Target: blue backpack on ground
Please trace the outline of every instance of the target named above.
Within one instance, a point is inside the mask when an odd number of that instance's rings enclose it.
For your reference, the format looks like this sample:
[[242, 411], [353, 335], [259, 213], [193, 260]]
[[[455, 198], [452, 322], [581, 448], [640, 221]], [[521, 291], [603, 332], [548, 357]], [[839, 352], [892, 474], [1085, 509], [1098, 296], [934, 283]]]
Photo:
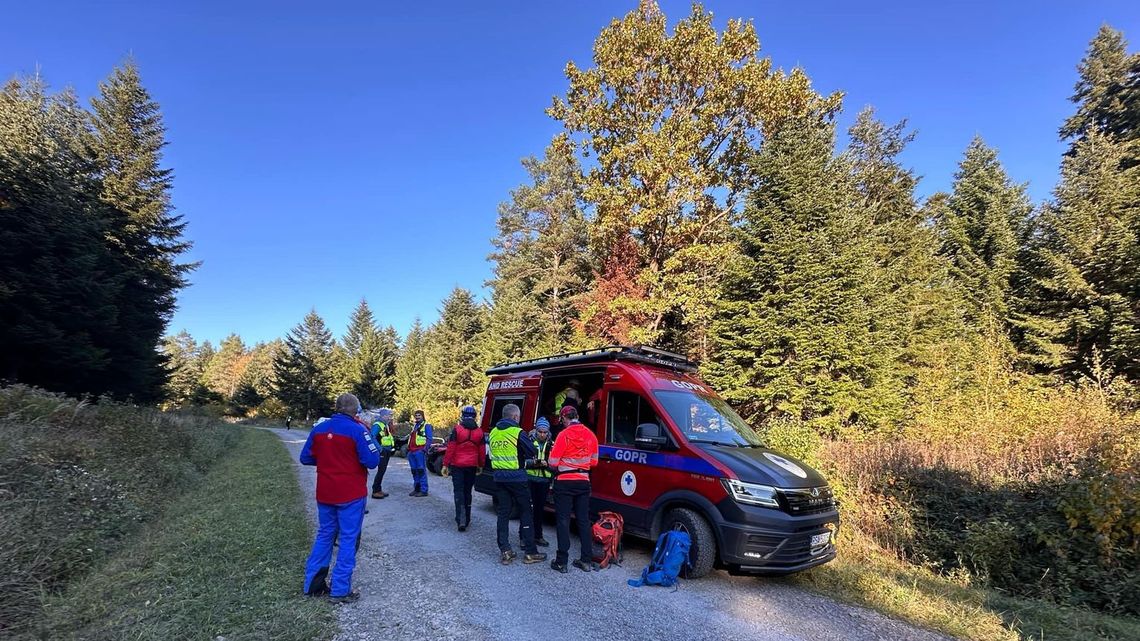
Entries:
[[643, 570], [640, 578], [628, 580], [629, 585], [635, 587], [646, 585], [659, 585], [668, 587], [676, 584], [683, 567], [688, 566], [688, 561], [691, 544], [689, 533], [678, 530], [670, 530], [660, 534], [650, 564]]

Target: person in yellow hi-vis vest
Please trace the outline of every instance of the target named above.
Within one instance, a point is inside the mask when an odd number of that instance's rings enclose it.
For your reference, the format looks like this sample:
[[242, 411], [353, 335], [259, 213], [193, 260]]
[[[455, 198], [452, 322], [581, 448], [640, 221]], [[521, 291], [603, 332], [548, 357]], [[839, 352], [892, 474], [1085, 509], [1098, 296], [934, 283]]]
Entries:
[[371, 427], [373, 439], [380, 446], [380, 461], [372, 485], [372, 498], [377, 499], [386, 498], [389, 494], [382, 490], [382, 484], [389, 461], [394, 449], [394, 436], [392, 432], [393, 410], [383, 407], [378, 413], [377, 420]]
[[508, 404], [503, 409], [503, 417], [488, 434], [488, 445], [496, 489], [495, 497], [497, 512], [497, 541], [501, 554], [501, 564], [510, 564], [518, 556], [511, 548], [509, 537], [509, 520], [514, 505], [518, 505], [520, 516], [520, 535], [525, 553], [523, 563], [537, 563], [546, 559], [546, 555], [538, 552], [534, 541], [531, 502], [525, 461], [534, 458], [536, 450], [532, 442], [519, 426], [520, 408], [514, 404]]

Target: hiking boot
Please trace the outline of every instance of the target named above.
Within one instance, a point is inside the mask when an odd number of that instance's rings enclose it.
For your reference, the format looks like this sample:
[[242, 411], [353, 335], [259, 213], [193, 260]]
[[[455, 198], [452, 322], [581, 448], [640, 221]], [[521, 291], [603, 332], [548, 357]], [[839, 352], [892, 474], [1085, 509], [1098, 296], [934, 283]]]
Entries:
[[565, 563], [560, 563], [555, 560], [550, 563], [550, 568], [561, 573], [568, 573], [568, 569]]
[[361, 595], [360, 591], [353, 589], [348, 594], [341, 596], [330, 596], [330, 601], [334, 604], [346, 604], [355, 602], [360, 599]]
[[461, 532], [465, 532], [467, 528], [467, 525], [458, 525], [458, 531]]
[[517, 558], [517, 554], [510, 550], [501, 552], [501, 563], [504, 565], [508, 565], [512, 563], [515, 558]]
[[320, 568], [314, 576], [310, 584], [310, 588], [306, 596], [321, 596], [329, 594], [330, 588], [327, 579], [329, 572], [329, 567], [325, 566]]
[[379, 499], [383, 498], [387, 495], [381, 491], [375, 491], [371, 493], [371, 498], [375, 499]]
[[410, 492], [408, 496], [413, 497], [415, 497], [419, 495], [421, 493], [417, 490], [412, 490], [414, 491]]
[[523, 559], [523, 564], [531, 564], [541, 562], [546, 560], [547, 556], [545, 553], [527, 553]]
[[598, 571], [599, 567], [597, 564], [592, 562], [588, 563], [579, 559], [573, 561], [572, 564], [575, 567], [585, 572]]
[[540, 537], [540, 538], [536, 539], [535, 543], [537, 546], [546, 547], [547, 547], [551, 544], [546, 539]]

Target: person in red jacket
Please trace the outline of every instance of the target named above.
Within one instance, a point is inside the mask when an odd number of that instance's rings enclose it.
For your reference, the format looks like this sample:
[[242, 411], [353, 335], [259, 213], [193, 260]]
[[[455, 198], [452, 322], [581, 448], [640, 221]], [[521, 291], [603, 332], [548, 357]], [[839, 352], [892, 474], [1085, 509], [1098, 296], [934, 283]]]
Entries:
[[548, 465], [555, 472], [554, 493], [558, 547], [555, 560], [551, 562], [551, 569], [564, 573], [568, 571], [567, 564], [570, 545], [570, 533], [569, 524], [572, 510], [577, 521], [581, 550], [579, 559], [573, 561], [574, 566], [584, 571], [596, 570], [597, 566], [592, 557], [592, 524], [589, 518], [589, 506], [591, 491], [589, 476], [590, 470], [598, 465], [599, 449], [596, 435], [579, 421], [578, 412], [574, 407], [567, 405], [560, 412], [560, 419], [565, 428], [558, 434], [549, 456]]
[[472, 499], [472, 490], [476, 476], [484, 468], [486, 453], [484, 432], [477, 425], [475, 407], [467, 406], [461, 410], [461, 420], [453, 429], [447, 440], [447, 448], [444, 455], [442, 472], [443, 476], [451, 476], [453, 484], [456, 520], [458, 531], [465, 532], [470, 523]]
[[[317, 467], [316, 497], [318, 508], [319, 526], [306, 565], [304, 594], [317, 595], [327, 592], [335, 602], [352, 602], [361, 594], [350, 586], [354, 568], [358, 536], [361, 530], [367, 493], [368, 469], [377, 467], [379, 451], [367, 428], [355, 418], [360, 411], [360, 403], [353, 394], [342, 394], [336, 399], [334, 415], [313, 427], [300, 454], [300, 463]], [[331, 588], [326, 584], [334, 539], [338, 541], [339, 549], [332, 572]]]

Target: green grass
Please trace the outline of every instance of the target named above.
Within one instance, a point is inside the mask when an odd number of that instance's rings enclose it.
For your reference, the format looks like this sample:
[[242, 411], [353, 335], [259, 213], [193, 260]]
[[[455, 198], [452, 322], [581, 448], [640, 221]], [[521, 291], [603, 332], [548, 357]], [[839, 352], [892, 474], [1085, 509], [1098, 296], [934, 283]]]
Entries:
[[1140, 619], [1120, 617], [1038, 601], [1007, 596], [998, 592], [968, 585], [901, 561], [853, 530], [847, 530], [839, 542], [841, 555], [834, 561], [821, 567], [789, 577], [791, 582], [838, 599], [877, 610], [895, 618], [970, 641], [1027, 641], [1032, 639], [1047, 641], [1129, 641], [1140, 639]]
[[242, 433], [234, 450], [210, 470], [203, 482], [176, 500], [133, 541], [109, 561], [47, 602], [41, 638], [124, 639], [238, 639], [309, 640], [330, 638], [336, 629], [329, 603], [300, 596], [303, 568], [311, 536], [289, 456], [281, 441], [269, 431], [237, 427]]

